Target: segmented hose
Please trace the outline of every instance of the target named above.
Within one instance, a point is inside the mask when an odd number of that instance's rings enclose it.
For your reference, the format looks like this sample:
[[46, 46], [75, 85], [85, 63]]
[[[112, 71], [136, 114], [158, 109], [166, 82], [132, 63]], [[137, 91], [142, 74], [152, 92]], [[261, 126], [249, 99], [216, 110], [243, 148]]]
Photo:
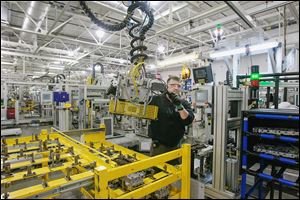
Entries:
[[[136, 23], [130, 27], [129, 30], [129, 35], [133, 38], [130, 44], [132, 48], [130, 52], [131, 59], [130, 60], [132, 64], [136, 64], [139, 62], [143, 62], [148, 57], [143, 51], [147, 50], [147, 47], [142, 44], [145, 39], [145, 35], [148, 30], [152, 27], [154, 21], [154, 17], [151, 11], [146, 2], [139, 2], [133, 1], [131, 5], [128, 7], [127, 14], [125, 18], [121, 23], [113, 25], [104, 23], [104, 22], [98, 19], [97, 18], [91, 11], [86, 4], [85, 1], [80, 1], [80, 4], [83, 10], [90, 19], [96, 24], [100, 27], [106, 30], [111, 31], [119, 31], [126, 27], [127, 23], [128, 25], [130, 21], [130, 19], [134, 21]], [[142, 25], [142, 23], [132, 17], [133, 14], [135, 9], [139, 9], [145, 13], [147, 18], [148, 18], [148, 22], [146, 25]], [[139, 29], [139, 31], [135, 35], [134, 30]]]

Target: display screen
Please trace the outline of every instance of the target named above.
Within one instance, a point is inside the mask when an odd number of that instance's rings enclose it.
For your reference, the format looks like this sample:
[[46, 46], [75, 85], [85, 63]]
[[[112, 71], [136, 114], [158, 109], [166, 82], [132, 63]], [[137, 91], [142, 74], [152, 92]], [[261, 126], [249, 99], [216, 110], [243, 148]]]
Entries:
[[51, 101], [51, 94], [43, 94], [43, 101]]
[[208, 101], [208, 91], [206, 90], [200, 90], [202, 91], [197, 91], [195, 95], [196, 95], [196, 103], [205, 103], [203, 102]]
[[197, 79], [205, 79], [206, 77], [206, 69], [204, 68], [202, 69], [198, 69], [194, 71], [194, 75], [196, 78]]
[[193, 68], [193, 72], [194, 80], [195, 83], [208, 83], [213, 82], [213, 77], [212, 70], [211, 66], [206, 66], [208, 67]]

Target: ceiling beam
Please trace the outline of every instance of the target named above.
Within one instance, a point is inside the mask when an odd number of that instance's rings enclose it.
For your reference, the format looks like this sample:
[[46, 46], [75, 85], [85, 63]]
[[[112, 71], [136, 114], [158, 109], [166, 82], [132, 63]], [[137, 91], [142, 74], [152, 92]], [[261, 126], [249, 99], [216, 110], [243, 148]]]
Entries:
[[[54, 38], [58, 38], [59, 39], [71, 41], [83, 44], [85, 44], [93, 46], [97, 46], [101, 45], [101, 47], [114, 50], [123, 50], [125, 49], [114, 47], [113, 47], [105, 45], [98, 44], [86, 41], [75, 39], [67, 36], [63, 36], [50, 34], [48, 36], [50, 37]], [[26, 30], [16, 27], [6, 25], [2, 23], [1, 24], [1, 28], [5, 28], [10, 29], [17, 31], [19, 31], [29, 33], [43, 36], [47, 36], [47, 35], [44, 33], [28, 30]], [[126, 51], [130, 52], [129, 51], [129, 50], [125, 50]]]
[[[188, 33], [182, 35], [187, 36], [193, 35], [198, 33], [209, 29], [215, 27], [216, 24], [224, 24], [229, 23], [235, 21], [239, 19], [239, 17], [235, 15], [232, 15], [216, 20], [214, 22], [205, 24], [190, 30]], [[274, 2], [254, 7], [245, 11], [250, 15], [254, 15], [257, 14], [273, 9], [286, 5], [292, 3], [292, 1], [274, 1]]]
[[[188, 4], [196, 8], [197, 9], [200, 9], [200, 6], [194, 1], [187, 1]], [[200, 10], [198, 10], [198, 11], [199, 11]]]
[[256, 24], [252, 18], [242, 7], [237, 1], [225, 1], [225, 2], [239, 17], [251, 28], [255, 28], [256, 26]]
[[58, 17], [56, 18], [54, 22], [50, 28], [47, 33], [47, 35], [55, 31], [56, 29], [57, 31], [57, 26], [55, 29], [55, 26], [59, 20], [60, 20], [64, 13], [67, 8], [69, 7], [70, 1], [68, 1], [65, 5], [63, 9], [60, 13]]
[[50, 34], [51, 34], [57, 30], [58, 29], [65, 25], [74, 18], [72, 17], [74, 16], [71, 17], [56, 27], [54, 28], [50, 31], [48, 31], [47, 35]]
[[57, 57], [49, 56], [45, 56], [33, 55], [29, 53], [20, 53], [16, 52], [4, 51], [1, 50], [1, 54], [6, 55], [10, 55], [22, 57], [28, 57], [40, 59], [50, 60], [54, 61], [58, 61], [65, 62], [74, 63], [79, 62], [73, 59], [66, 59]]
[[162, 34], [166, 33], [175, 29], [177, 29], [189, 23], [189, 21], [194, 20], [192, 21], [202, 18], [206, 17], [213, 14], [214, 13], [218, 12], [224, 9], [226, 9], [227, 6], [224, 3], [223, 5], [216, 7], [208, 11], [201, 13], [200, 14], [188, 19], [184, 20], [173, 25], [164, 29], [160, 30], [156, 32], [155, 36], [150, 37], [147, 39], [152, 39], [152, 38]]

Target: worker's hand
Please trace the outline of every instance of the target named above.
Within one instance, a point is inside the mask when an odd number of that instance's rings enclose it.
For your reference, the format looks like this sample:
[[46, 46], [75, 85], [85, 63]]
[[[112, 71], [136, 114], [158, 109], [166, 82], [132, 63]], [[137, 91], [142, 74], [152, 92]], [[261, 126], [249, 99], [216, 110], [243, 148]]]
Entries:
[[174, 105], [178, 105], [182, 103], [181, 102], [179, 95], [177, 95], [174, 93], [168, 93], [169, 98], [170, 98]]
[[182, 110], [183, 109], [183, 105], [182, 105], [180, 96], [175, 94], [176, 93], [168, 93], [168, 95], [171, 100], [178, 110]]

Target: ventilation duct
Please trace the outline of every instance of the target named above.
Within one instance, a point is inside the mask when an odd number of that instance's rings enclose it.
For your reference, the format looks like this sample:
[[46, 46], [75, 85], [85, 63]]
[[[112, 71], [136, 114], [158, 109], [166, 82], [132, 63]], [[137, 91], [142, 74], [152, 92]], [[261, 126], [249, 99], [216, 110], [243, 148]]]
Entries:
[[[29, 30], [37, 32], [41, 26], [44, 18], [47, 15], [50, 5], [46, 3], [38, 1], [32, 1], [28, 3], [30, 4], [26, 10], [26, 13], [36, 22], [37, 26], [27, 17], [25, 17], [22, 27], [22, 29], [27, 30]], [[36, 41], [37, 34], [33, 34], [22, 32], [21, 34], [21, 38], [27, 43], [32, 43]]]

